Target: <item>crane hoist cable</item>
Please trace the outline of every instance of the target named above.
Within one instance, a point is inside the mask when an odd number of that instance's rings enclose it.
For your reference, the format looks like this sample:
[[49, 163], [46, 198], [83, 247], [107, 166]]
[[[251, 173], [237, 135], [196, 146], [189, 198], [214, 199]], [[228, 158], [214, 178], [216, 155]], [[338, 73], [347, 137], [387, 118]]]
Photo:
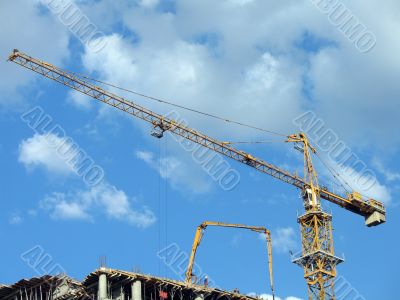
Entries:
[[[61, 71], [50, 64], [36, 59], [14, 49], [10, 55], [9, 60], [43, 76], [115, 108], [149, 123], [159, 129], [153, 136], [162, 139], [164, 131], [168, 131], [187, 140], [191, 141], [259, 171], [298, 188], [302, 191], [304, 205], [306, 212], [299, 219], [302, 230], [303, 256], [298, 258], [293, 262], [303, 267], [305, 272], [304, 277], [308, 283], [309, 297], [313, 297], [311, 292], [318, 291], [320, 295], [332, 295], [334, 290], [334, 282], [336, 275], [336, 265], [342, 262], [342, 259], [334, 255], [331, 216], [323, 211], [320, 206], [320, 199], [324, 199], [354, 213], [364, 217], [366, 226], [371, 227], [386, 223], [386, 208], [382, 202], [372, 199], [362, 199], [356, 191], [350, 194], [336, 194], [324, 188], [319, 188], [317, 175], [312, 162], [312, 153], [316, 152], [304, 132], [287, 136], [289, 143], [299, 143], [303, 146], [304, 162], [304, 178], [280, 168], [235, 147], [225, 145], [219, 140], [146, 108], [82, 79], [67, 71]], [[325, 232], [324, 236], [320, 236], [319, 232]]]
[[[86, 75], [81, 74], [74, 72], [70, 72], [76, 76], [114, 88], [151, 100], [179, 108], [199, 114], [216, 119], [226, 122], [268, 133], [280, 136], [287, 137], [287, 135], [273, 131], [251, 125], [236, 121], [225, 118], [212, 114], [200, 111], [195, 109], [180, 105], [174, 103], [166, 100], [146, 95], [142, 93], [124, 88], [118, 86], [107, 82], [92, 78]], [[328, 164], [316, 153], [321, 162], [322, 162], [332, 175], [336, 179], [338, 180], [340, 184], [346, 192], [350, 192], [341, 182], [345, 183], [350, 189], [350, 190], [354, 190], [348, 183], [345, 179], [343, 179], [337, 171]], [[265, 144], [277, 142], [285, 142], [280, 140], [270, 140], [266, 141], [245, 141], [223, 142], [227, 145], [238, 144]], [[65, 71], [60, 68], [55, 67], [62, 71]]]
[[[347, 193], [351, 193], [349, 192], [352, 191], [357, 190], [347, 182], [339, 172], [326, 161], [317, 153], [316, 154], [317, 158], [320, 160], [332, 175], [338, 182], [338, 185], [344, 189]], [[359, 193], [364, 199], [373, 198], [365, 194]], [[343, 185], [345, 185], [350, 189], [348, 189]]]
[[[185, 106], [173, 103], [173, 102], [163, 99], [151, 96], [135, 91], [120, 87], [114, 84], [109, 83], [96, 79], [91, 78], [85, 75], [74, 72], [69, 72], [76, 76], [82, 78], [114, 88], [123, 91], [154, 101], [172, 106], [178, 108], [198, 114], [212, 118], [229, 123], [235, 124], [240, 126], [245, 127], [267, 133], [283, 137], [287, 137], [287, 134], [279, 133], [275, 131], [270, 130], [241, 122], [222, 117], [209, 113]], [[62, 68], [56, 67], [58, 70], [65, 72]]]
[[[158, 127], [162, 131], [158, 135], [155, 133], [154, 137], [161, 138], [163, 132], [168, 131], [187, 140], [194, 142], [234, 160], [254, 168], [263, 173], [303, 190], [310, 184], [298, 176], [267, 162], [260, 158], [254, 157], [250, 154], [246, 152], [229, 145], [224, 145], [222, 141], [214, 138], [174, 120], [152, 111], [135, 103], [93, 84], [88, 80], [83, 79], [72, 72], [63, 70], [47, 62], [32, 57], [15, 49], [9, 56], [7, 60], [56, 82], [115, 108]], [[368, 227], [376, 226], [386, 222], [386, 210], [383, 203], [374, 199], [360, 199], [356, 197], [358, 193], [344, 194], [333, 193], [327, 189], [318, 189], [319, 196], [323, 199], [336, 204], [345, 209], [364, 217]], [[304, 137], [298, 141], [309, 144], [304, 134], [298, 134]], [[291, 137], [290, 142], [297, 140], [294, 135], [284, 137]]]
[[[326, 167], [333, 177], [335, 179], [338, 181], [338, 185], [344, 189], [349, 194], [351, 190], [355, 189], [339, 174], [334, 167], [333, 167], [321, 157], [317, 151], [315, 154], [324, 166]], [[286, 142], [283, 140], [265, 140], [261, 141], [234, 141], [224, 142], [222, 143], [228, 145], [241, 144], [266, 144], [280, 142]], [[345, 184], [349, 189], [348, 189], [343, 185]]]
[[349, 191], [342, 183], [343, 182], [350, 190], [354, 190], [352, 186], [343, 178], [342, 177], [333, 167], [320, 156], [318, 152], [316, 154], [317, 157], [321, 162], [328, 170], [332, 175], [335, 179], [337, 179], [341, 187], [342, 186], [345, 190], [346, 192], [350, 192]]
[[[321, 162], [327, 169], [332, 176], [333, 178], [337, 180], [337, 185], [343, 188], [347, 193], [351, 193], [351, 191], [355, 190], [340, 174], [335, 168], [322, 158], [318, 151], [315, 153], [317, 157]], [[245, 144], [267, 144], [274, 143], [285, 142], [285, 140], [264, 140], [260, 141], [230, 141], [224, 142], [222, 143], [226, 145]], [[363, 197], [368, 198], [368, 196], [364, 195], [362, 195]], [[345, 187], [347, 186], [348, 188]]]
[[[168, 182], [169, 176], [168, 159], [168, 139], [164, 139], [164, 144], [165, 148], [164, 155], [164, 169], [165, 174], [164, 191], [165, 195], [164, 196], [164, 217], [165, 237], [165, 242], [164, 246], [166, 250], [168, 243]], [[168, 278], [168, 267], [166, 263], [165, 265], [165, 272], [164, 276]], [[168, 262], [168, 257], [166, 257], [166, 258]]]
[[226, 145], [241, 144], [261, 144], [278, 143], [283, 143], [286, 141], [282, 140], [264, 140], [262, 141], [230, 141], [224, 142], [222, 143]]
[[[158, 212], [161, 216], [161, 196], [162, 198], [161, 176], [157, 176], [158, 178], [158, 204], [157, 202], [158, 208]], [[162, 157], [161, 140], [159, 140], [158, 143], [158, 160], [157, 162], [158, 166], [157, 166], [159, 171], [162, 172], [161, 166], [162, 167], [161, 161], [162, 163]], [[158, 224], [158, 252], [162, 250], [161, 243], [161, 222], [157, 222]], [[161, 276], [161, 260], [159, 260], [158, 263], [158, 275]]]

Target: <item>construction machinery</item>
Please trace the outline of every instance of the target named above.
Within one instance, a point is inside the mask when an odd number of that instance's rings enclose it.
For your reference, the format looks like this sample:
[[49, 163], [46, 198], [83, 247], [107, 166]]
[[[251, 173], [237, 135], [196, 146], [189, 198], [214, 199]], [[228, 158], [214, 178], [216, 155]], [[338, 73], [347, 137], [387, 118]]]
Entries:
[[192, 284], [194, 275], [193, 273], [193, 269], [196, 255], [198, 247], [202, 240], [205, 231], [208, 226], [224, 227], [231, 228], [242, 229], [246, 229], [265, 235], [267, 245], [268, 265], [269, 274], [270, 282], [270, 287], [272, 294], [273, 299], [275, 299], [274, 283], [273, 278], [273, 268], [272, 251], [272, 247], [271, 234], [269, 230], [264, 227], [251, 226], [239, 224], [231, 224], [219, 222], [206, 221], [201, 224], [197, 228], [192, 248], [187, 270], [186, 275], [186, 282], [188, 285]]
[[288, 136], [286, 141], [293, 143], [304, 154], [304, 177], [302, 178], [236, 148], [230, 143], [220, 141], [193, 129], [180, 122], [152, 111], [100, 87], [92, 83], [89, 78], [61, 69], [55, 66], [29, 56], [15, 49], [8, 59], [17, 64], [64, 85], [136, 117], [148, 122], [153, 125], [153, 135], [159, 138], [167, 131], [232, 159], [296, 187], [300, 189], [305, 209], [305, 213], [297, 219], [301, 227], [302, 247], [302, 254], [293, 262], [304, 268], [304, 275], [308, 288], [309, 300], [317, 299], [322, 300], [335, 299], [334, 290], [334, 281], [336, 274], [336, 265], [343, 260], [334, 255], [332, 231], [332, 216], [322, 210], [320, 199], [324, 199], [366, 219], [365, 224], [369, 227], [381, 224], [386, 221], [386, 211], [384, 205], [378, 201], [361, 197], [357, 192], [348, 193], [343, 195], [330, 191], [326, 188], [321, 188], [318, 183], [318, 178], [312, 162], [312, 154], [316, 154], [316, 149], [312, 146], [304, 133], [297, 134]]

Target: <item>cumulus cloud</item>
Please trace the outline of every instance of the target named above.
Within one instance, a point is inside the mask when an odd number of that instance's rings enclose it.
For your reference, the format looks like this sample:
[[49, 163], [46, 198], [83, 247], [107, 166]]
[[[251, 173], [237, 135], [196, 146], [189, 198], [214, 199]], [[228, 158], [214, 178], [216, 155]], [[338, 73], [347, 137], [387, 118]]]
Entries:
[[[372, 1], [368, 8], [359, 0], [348, 5], [351, 10], [377, 37], [378, 44], [370, 54], [360, 54], [346, 36], [330, 23], [328, 17], [307, 1], [283, 1], [279, 2], [243, 0], [225, 1], [203, 1], [177, 0], [175, 6], [174, 13], [160, 11], [148, 12], [147, 8], [157, 6], [159, 0], [138, 0], [136, 5], [116, 1], [87, 2], [80, 4], [92, 19], [98, 20], [107, 15], [117, 23], [122, 21], [126, 28], [137, 37], [109, 35], [106, 49], [98, 53], [86, 52], [82, 58], [87, 71], [97, 72], [101, 78], [129, 88], [134, 87], [146, 93], [170, 98], [180, 104], [189, 104], [198, 108], [286, 132], [291, 130], [290, 119], [310, 103], [343, 136], [357, 143], [371, 143], [362, 138], [368, 129], [368, 135], [386, 143], [396, 143], [400, 141], [393, 132], [398, 94], [396, 80], [400, 62], [396, 54], [400, 44], [394, 33], [400, 25], [392, 13], [399, 7], [397, 1], [388, 1], [384, 7], [377, 1]], [[32, 19], [41, 32], [50, 32], [41, 35], [64, 49], [68, 38], [67, 30], [53, 18], [45, 14], [39, 18], [36, 0], [27, 5], [19, 5], [20, 0], [3, 4], [4, 22], [10, 25], [9, 15], [14, 5], [25, 9], [13, 9], [13, 19]], [[27, 42], [34, 40], [40, 51], [33, 52], [47, 55], [52, 63], [60, 62], [60, 55], [51, 58], [48, 49], [42, 49], [47, 42], [36, 42], [37, 37], [25, 26], [24, 37], [17, 40]], [[17, 77], [20, 85], [20, 76], [6, 76], [7, 81]], [[8, 39], [12, 39], [12, 34], [5, 33]], [[371, 119], [376, 126], [370, 128]], [[15, 12], [23, 15], [15, 18]], [[50, 53], [62, 53], [53, 49]], [[343, 126], [350, 123], [355, 126]]]
[[23, 218], [21, 217], [19, 213], [15, 212], [16, 213], [12, 213], [9, 217], [9, 220], [8, 221], [10, 225], [17, 225], [22, 223], [23, 222]]
[[76, 107], [80, 109], [88, 109], [92, 107], [92, 100], [86, 95], [81, 93], [74, 90], [73, 90], [69, 92], [68, 95], [67, 101]]
[[[92, 212], [96, 208], [109, 218], [125, 222], [138, 227], [147, 227], [154, 223], [156, 219], [152, 211], [146, 207], [139, 209], [134, 209], [132, 206], [135, 199], [130, 199], [124, 191], [118, 189], [103, 179], [101, 182], [93, 187], [69, 193], [65, 193], [55, 192], [45, 197], [40, 203], [40, 209], [48, 212], [53, 219], [69, 220], [94, 220], [94, 216]], [[35, 134], [34, 136], [22, 141], [19, 147], [19, 161], [28, 168], [43, 167], [51, 174], [69, 175], [75, 172], [73, 166], [65, 157], [60, 155], [54, 145], [63, 145], [63, 149], [69, 149], [72, 143], [64, 138], [60, 138], [52, 134], [44, 135]], [[174, 165], [169, 163], [169, 170], [174, 171]]]
[[[258, 299], [268, 300], [272, 300], [273, 298], [273, 296], [269, 294], [262, 294], [258, 295], [255, 293], [249, 293], [249, 296], [256, 297], [260, 298]], [[304, 300], [302, 299], [297, 297], [291, 296], [284, 298], [279, 297], [275, 296], [275, 300]]]
[[[172, 42], [158, 46], [153, 43], [161, 42], [144, 38], [142, 43], [136, 45], [116, 33], [107, 37], [107, 47], [98, 53], [86, 51], [82, 58], [85, 68], [89, 71], [100, 75], [102, 80], [145, 93], [167, 99], [172, 99], [175, 103], [250, 123], [261, 127], [274, 128], [291, 126], [289, 120], [300, 113], [300, 100], [302, 96], [302, 87], [301, 68], [292, 63], [291, 59], [284, 55], [275, 55], [267, 51], [263, 52], [247, 65], [232, 66], [212, 55], [207, 47], [199, 43], [193, 43], [174, 37], [174, 32], [158, 33], [164, 38], [171, 36]], [[160, 162], [176, 173], [169, 180], [176, 187], [190, 186], [201, 192], [209, 190], [209, 184], [203, 180], [196, 182], [190, 177], [202, 178], [201, 172], [196, 172], [199, 168], [188, 168], [193, 165], [189, 156], [179, 156], [179, 152], [172, 148], [170, 157]], [[210, 135], [221, 136], [229, 136], [235, 140], [246, 135], [246, 139], [256, 138], [259, 134], [240, 127], [229, 127], [213, 120], [205, 121], [191, 114], [182, 114], [191, 127], [201, 129]], [[160, 106], [156, 103], [135, 97], [138, 102], [160, 113], [168, 113], [172, 108]], [[168, 31], [172, 21], [166, 15], [166, 19], [159, 19], [154, 21], [162, 23], [157, 30]], [[132, 95], [125, 93], [126, 98], [131, 99]], [[228, 81], [228, 73], [234, 75]], [[147, 126], [141, 122], [139, 126]]]
[[[233, 70], [222, 61], [212, 56], [205, 45], [172, 38], [173, 40], [168, 46], [158, 47], [151, 40], [148, 45], [145, 40], [141, 45], [134, 45], [121, 36], [115, 34], [107, 37], [107, 47], [99, 53], [86, 52], [83, 58], [84, 65], [89, 71], [99, 73], [103, 80], [125, 87], [130, 87], [148, 94], [174, 100], [177, 104], [186, 105], [232, 118], [247, 121], [260, 126], [270, 127], [291, 126], [289, 120], [300, 113], [301, 83], [301, 69], [292, 64], [290, 57], [274, 55], [268, 52], [261, 53], [254, 61], [246, 66], [238, 66]], [[234, 131], [227, 129], [223, 130], [224, 126], [214, 126], [212, 121], [206, 129], [215, 133], [228, 132], [232, 135], [240, 135], [242, 129], [238, 128]], [[193, 127], [204, 127], [204, 122], [188, 114], [187, 119]], [[160, 107], [146, 100], [146, 106], [165, 112], [172, 108]], [[230, 72], [234, 75], [228, 83], [226, 73]], [[251, 117], [247, 112], [252, 112]]]
[[[286, 133], [294, 131], [290, 122], [306, 108], [311, 107], [323, 116], [327, 123], [346, 140], [358, 145], [367, 146], [370, 139], [360, 138], [368, 135], [373, 140], [382, 140], [386, 134], [393, 136], [392, 129], [396, 127], [394, 114], [398, 109], [397, 72], [399, 63], [396, 50], [400, 45], [392, 34], [399, 24], [393, 17], [385, 18], [383, 23], [360, 1], [354, 1], [349, 7], [377, 36], [379, 42], [373, 51], [367, 54], [360, 54], [343, 33], [330, 23], [328, 17], [308, 1], [283, 1], [279, 2], [242, 0], [226, 1], [203, 1], [177, 0], [173, 11], [148, 11], [160, 3], [155, 0], [140, 0], [137, 5], [125, 5], [116, 16], [134, 36], [114, 34], [107, 36], [107, 47], [97, 54], [87, 49], [81, 58], [85, 69], [106, 81], [158, 97], [169, 99], [178, 104], [189, 106], [208, 112]], [[215, 136], [252, 139], [261, 136], [256, 132], [230, 126], [184, 113], [191, 127], [199, 128]], [[399, 4], [392, 0], [384, 7], [374, 0], [371, 5], [379, 14], [386, 15]], [[135, 97], [142, 104], [162, 113], [170, 109]], [[103, 10], [108, 6], [115, 14], [115, 5], [105, 0]], [[394, 145], [400, 140], [384, 138]], [[370, 129], [371, 118], [377, 125]], [[385, 91], [384, 96], [379, 96], [380, 91]], [[96, 8], [96, 14], [101, 15]]]
[[373, 166], [377, 169], [376, 170], [382, 174], [383, 174], [387, 181], [392, 182], [396, 181], [400, 181], [400, 172], [396, 172], [386, 167], [382, 161], [378, 158], [374, 158], [372, 161]]
[[[90, 6], [94, 9], [85, 10], [92, 19], [99, 20], [107, 15], [107, 24], [122, 22], [131, 35], [112, 34], [106, 37], [108, 46], [97, 54], [87, 49], [82, 56], [83, 68], [104, 80], [154, 96], [170, 99], [176, 103], [267, 128], [288, 133], [293, 130], [291, 120], [306, 108], [310, 107], [323, 116], [324, 120], [347, 141], [362, 147], [373, 146], [372, 151], [376, 150], [377, 145], [388, 145], [395, 149], [400, 139], [393, 130], [396, 126], [396, 113], [399, 109], [397, 81], [400, 62], [397, 53], [400, 48], [400, 43], [395, 33], [400, 24], [392, 12], [398, 8], [398, 2], [390, 0], [383, 7], [379, 1], [372, 1], [367, 8], [361, 0], [350, 2], [349, 9], [377, 36], [378, 44], [370, 53], [360, 54], [343, 33], [330, 23], [328, 17], [307, 1], [257, 1], [245, 0], [223, 1], [205, 0], [201, 2], [188, 0], [177, 0], [173, 10], [148, 10], [160, 4], [158, 0], [138, 0], [134, 6], [117, 1], [86, 2], [82, 7]], [[190, 125], [217, 136], [252, 139], [261, 135], [239, 128], [234, 128], [185, 113]], [[58, 42], [62, 49], [67, 36], [46, 14], [37, 24], [50, 31], [49, 37]], [[377, 198], [390, 202], [389, 189], [379, 182], [371, 193]], [[73, 94], [69, 99], [79, 107], [90, 108], [82, 97]], [[36, 4], [32, 4], [23, 11], [31, 17], [36, 18]], [[167, 112], [167, 108], [144, 102], [149, 107], [161, 112]], [[61, 55], [53, 58], [46, 52], [52, 63], [59, 63]], [[53, 29], [63, 33], [58, 39], [53, 37]], [[3, 4], [8, 8], [0, 11], [7, 12], [11, 4]], [[27, 41], [32, 40], [27, 29]], [[182, 163], [181, 159], [170, 166]]]
[[156, 220], [154, 213], [147, 207], [138, 208], [134, 207], [136, 199], [129, 199], [125, 192], [116, 188], [116, 187], [105, 182], [95, 187], [85, 190], [81, 190], [71, 193], [53, 193], [45, 197], [40, 203], [40, 209], [49, 213], [52, 218], [58, 220], [85, 220], [92, 221], [96, 218], [93, 212], [99, 210], [101, 214], [107, 216], [108, 218], [124, 222], [136, 227], [145, 228], [152, 225]]
[[91, 217], [86, 212], [84, 207], [78, 202], [72, 202], [68, 200], [66, 194], [62, 193], [55, 192], [50, 195], [46, 196], [40, 203], [40, 208], [44, 210], [49, 211], [52, 218], [57, 219], [88, 219]]
[[[258, 295], [255, 293], [249, 293], [248, 295], [252, 297], [254, 297], [265, 300], [273, 300], [273, 296], [269, 294], [262, 294]], [[282, 300], [282, 298], [275, 296], [275, 300]]]
[[[394, 132], [396, 125], [396, 113], [399, 107], [397, 83], [395, 79], [399, 76], [400, 59], [394, 54], [399, 51], [400, 47], [399, 39], [389, 34], [400, 29], [400, 22], [393, 20], [388, 10], [393, 9], [398, 10], [398, 4], [391, 3], [388, 7], [382, 6], [378, 1], [373, 1], [366, 12], [360, 1], [355, 1], [354, 11], [365, 17], [365, 22], [372, 27], [377, 37], [377, 45], [371, 52], [362, 55], [350, 46], [343, 43], [343, 47], [331, 49], [323, 49], [311, 57], [309, 76], [313, 83], [312, 94], [317, 104], [315, 108], [323, 117], [343, 138], [355, 145], [360, 145], [364, 147], [379, 144], [380, 150], [393, 147], [400, 142], [400, 138]], [[386, 16], [383, 23], [372, 16], [377, 15]]]
[[147, 8], [153, 8], [159, 4], [159, 0], [140, 0], [139, 5], [140, 3], [140, 6]]
[[256, 0], [233, 0], [231, 1], [234, 5], [238, 5], [241, 6], [249, 4], [254, 2]]
[[[128, 38], [120, 38], [124, 47], [117, 48], [112, 45], [105, 50], [126, 61], [125, 56], [133, 59], [120, 69], [121, 62], [115, 61], [113, 69], [106, 60], [97, 65], [96, 70], [106, 78], [116, 83], [134, 87], [151, 94], [163, 95], [180, 103], [184, 101], [197, 107], [225, 115], [229, 106], [229, 116], [252, 121], [259, 125], [286, 131], [292, 129], [287, 125], [294, 114], [309, 103], [317, 110], [347, 138], [356, 139], [358, 145], [366, 130], [377, 139], [394, 142], [386, 136], [393, 136], [397, 98], [396, 82], [399, 60], [396, 54], [400, 44], [394, 33], [400, 24], [391, 12], [398, 9], [398, 2], [390, 1], [383, 7], [379, 1], [372, 1], [367, 9], [360, 0], [348, 4], [352, 14], [356, 16], [377, 36], [378, 44], [371, 53], [361, 54], [341, 31], [330, 23], [329, 18], [308, 1], [283, 1], [279, 2], [240, 0], [215, 2], [210, 0], [200, 2], [187, 0], [177, 0], [174, 14], [161, 12], [150, 14], [138, 7], [127, 7], [120, 16], [129, 29], [140, 37], [140, 41], [134, 43]], [[261, 64], [268, 54], [279, 66], [275, 71], [283, 80], [272, 81], [266, 86], [260, 83], [271, 78], [270, 70], [260, 68], [262, 79], [254, 82], [263, 92], [249, 89], [245, 74], [257, 63]], [[181, 76], [186, 77], [197, 79], [178, 90], [174, 84]], [[110, 70], [115, 73], [136, 70], [136, 77], [127, 76], [121, 82], [119, 74], [112, 74]], [[91, 61], [95, 55], [84, 54], [84, 61]], [[376, 120], [374, 128], [370, 128], [371, 117]], [[111, 56], [100, 52], [99, 57]], [[363, 113], [353, 114], [361, 108]], [[310, 102], [305, 101], [303, 91]], [[386, 17], [376, 18], [377, 14]], [[350, 123], [355, 126], [343, 126]], [[242, 106], [236, 104], [241, 100]]]
[[18, 29], [17, 31], [11, 30], [2, 30], [0, 36], [2, 41], [0, 44], [0, 72], [1, 76], [0, 89], [1, 93], [0, 100], [0, 105], [10, 107], [15, 107], [23, 102], [16, 90], [20, 87], [27, 87], [33, 80], [34, 74], [25, 70], [5, 60], [14, 48], [16, 48], [29, 54], [50, 61], [55, 64], [62, 65], [63, 60], [69, 56], [68, 44], [69, 40], [69, 34], [67, 28], [55, 17], [50, 14], [43, 13], [39, 1], [14, 0], [16, 1], [2, 1], [0, 4], [0, 28]]
[[272, 244], [276, 251], [280, 253], [287, 253], [290, 251], [296, 250], [298, 248], [295, 230], [291, 227], [284, 227], [282, 228], [277, 228], [276, 230], [272, 231]]
[[[278, 228], [272, 231], [271, 233], [272, 245], [273, 247], [278, 253], [285, 254], [289, 253], [291, 251], [296, 251], [298, 248], [295, 230], [291, 227], [281, 227], [283, 228]], [[265, 234], [260, 234], [259, 238], [261, 239], [259, 240], [265, 241]]]
[[353, 190], [358, 192], [365, 196], [382, 202], [387, 205], [391, 203], [392, 198], [391, 193], [391, 189], [379, 180], [374, 172], [362, 172], [354, 169], [353, 167], [331, 162], [331, 165], [338, 171], [341, 176], [342, 180], [342, 184], [347, 183]]
[[32, 137], [22, 141], [19, 146], [19, 161], [29, 169], [38, 168], [44, 168], [50, 173], [64, 176], [74, 174], [82, 178], [87, 185], [95, 185], [103, 179], [104, 175], [104, 170], [94, 162], [94, 161], [71, 137], [67, 136], [62, 128], [57, 125], [49, 132], [54, 132], [59, 131], [61, 137], [52, 133], [40, 134], [36, 134]]
[[56, 174], [63, 175], [72, 174], [74, 171], [72, 165], [67, 163], [67, 161], [57, 152], [57, 148], [53, 145], [60, 145], [67, 142], [66, 140], [57, 136], [52, 134], [46, 135], [35, 134], [33, 137], [23, 140], [19, 146], [19, 155], [18, 160], [28, 168], [43, 167], [48, 171]]
[[[208, 192], [211, 188], [211, 180], [205, 172], [202, 172], [200, 166], [196, 165], [194, 161], [180, 159], [174, 156], [156, 157], [153, 152], [139, 150], [135, 152], [136, 157], [146, 163], [148, 166], [157, 171], [161, 178], [168, 180], [172, 187], [179, 190], [188, 191], [198, 193], [203, 193]], [[187, 174], [191, 174], [191, 176], [187, 176]]]

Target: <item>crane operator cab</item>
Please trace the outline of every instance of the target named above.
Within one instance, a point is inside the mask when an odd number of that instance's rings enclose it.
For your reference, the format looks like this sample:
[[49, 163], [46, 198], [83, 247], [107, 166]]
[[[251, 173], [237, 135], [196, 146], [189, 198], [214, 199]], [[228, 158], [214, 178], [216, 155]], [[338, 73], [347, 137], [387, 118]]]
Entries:
[[317, 208], [320, 208], [320, 205], [317, 200], [317, 195], [314, 193], [313, 192], [311, 188], [307, 187], [308, 188], [303, 189], [301, 193], [302, 198], [304, 203], [305, 209], [308, 210], [312, 208], [314, 203], [317, 204]]

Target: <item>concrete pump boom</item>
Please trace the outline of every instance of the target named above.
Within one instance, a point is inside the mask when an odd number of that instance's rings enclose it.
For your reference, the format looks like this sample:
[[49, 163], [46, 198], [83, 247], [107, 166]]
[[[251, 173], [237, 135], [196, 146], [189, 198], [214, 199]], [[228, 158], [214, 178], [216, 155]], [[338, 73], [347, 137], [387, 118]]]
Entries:
[[264, 227], [250, 226], [239, 224], [230, 224], [226, 223], [218, 222], [205, 221], [197, 228], [193, 244], [186, 274], [186, 284], [192, 284], [194, 274], [193, 273], [193, 268], [196, 255], [199, 244], [200, 246], [205, 229], [209, 226], [224, 227], [242, 229], [247, 229], [259, 233], [264, 234], [266, 239], [267, 244], [268, 266], [270, 282], [270, 286], [273, 298], [275, 299], [274, 283], [273, 276], [273, 271], [272, 248], [272, 244], [270, 231]]
[[316, 154], [316, 149], [312, 146], [304, 133], [289, 135], [285, 141], [295, 143], [297, 149], [304, 153], [304, 178], [300, 177], [233, 147], [229, 143], [220, 141], [193, 129], [171, 118], [161, 115], [106, 90], [71, 72], [65, 71], [48, 63], [31, 57], [15, 49], [8, 59], [17, 64], [102, 102], [148, 122], [153, 125], [153, 136], [161, 138], [167, 130], [172, 133], [246, 165], [296, 187], [302, 191], [303, 202], [306, 213], [298, 218], [301, 229], [302, 245], [302, 255], [292, 261], [304, 268], [304, 277], [308, 285], [309, 300], [327, 300], [335, 299], [334, 290], [334, 280], [336, 276], [336, 265], [342, 262], [342, 259], [334, 255], [332, 228], [332, 216], [323, 211], [319, 199], [324, 199], [356, 214], [363, 216], [368, 227], [379, 225], [386, 221], [386, 209], [382, 203], [373, 199], [365, 199], [358, 193], [354, 191], [346, 195], [340, 195], [318, 185], [317, 174], [312, 163], [312, 154]]

